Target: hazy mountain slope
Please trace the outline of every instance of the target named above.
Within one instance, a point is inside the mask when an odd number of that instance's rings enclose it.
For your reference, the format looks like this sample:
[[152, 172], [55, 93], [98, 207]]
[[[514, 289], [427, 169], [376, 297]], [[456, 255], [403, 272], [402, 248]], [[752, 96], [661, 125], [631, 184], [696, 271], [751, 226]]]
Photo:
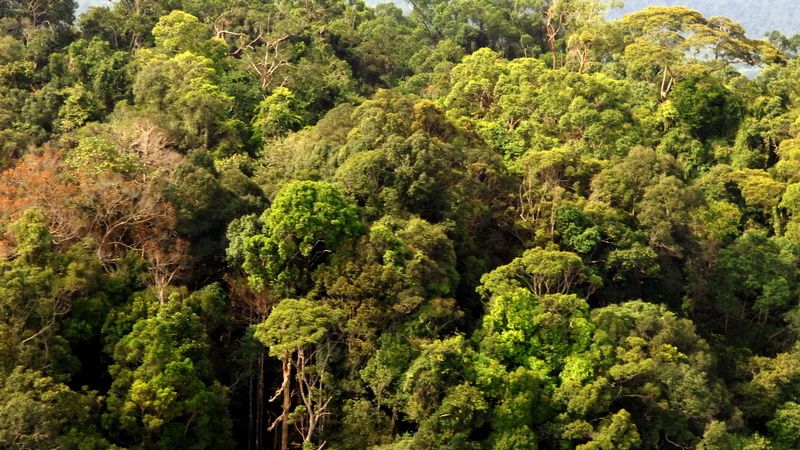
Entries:
[[614, 13], [615, 18], [625, 13], [638, 10], [654, 5], [685, 5], [696, 9], [708, 16], [722, 15], [732, 18], [745, 26], [751, 36], [756, 37], [762, 37], [767, 31], [778, 30], [788, 35], [800, 34], [800, 17], [797, 0], [625, 0], [625, 6], [622, 10]]

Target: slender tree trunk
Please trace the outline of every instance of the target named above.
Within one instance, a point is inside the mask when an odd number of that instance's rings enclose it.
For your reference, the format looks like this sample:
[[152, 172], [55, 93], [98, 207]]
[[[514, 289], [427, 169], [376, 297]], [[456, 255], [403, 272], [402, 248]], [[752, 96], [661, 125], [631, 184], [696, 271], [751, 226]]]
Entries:
[[282, 363], [283, 381], [282, 387], [283, 395], [283, 405], [281, 421], [281, 450], [287, 450], [289, 441], [289, 425], [288, 418], [291, 407], [291, 392], [290, 388], [291, 370], [290, 355], [288, 354], [283, 357]]
[[254, 406], [253, 401], [254, 395], [253, 364], [252, 359], [249, 361], [248, 390], [248, 447], [247, 445], [248, 450], [253, 450], [253, 437], [255, 433], [254, 420]]
[[262, 350], [258, 359], [258, 376], [256, 400], [256, 420], [255, 424], [256, 434], [255, 438], [256, 440], [256, 449], [259, 450], [263, 449], [264, 445], [263, 440], [263, 433], [264, 425], [263, 421], [264, 411], [264, 362], [266, 350]]

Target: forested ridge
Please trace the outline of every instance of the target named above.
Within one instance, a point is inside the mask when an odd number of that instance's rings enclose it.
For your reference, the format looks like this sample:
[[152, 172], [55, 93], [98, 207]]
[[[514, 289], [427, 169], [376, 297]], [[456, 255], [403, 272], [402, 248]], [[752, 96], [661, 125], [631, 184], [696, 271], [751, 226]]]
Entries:
[[[7, 449], [581, 449], [800, 449], [800, 60], [796, 58], [800, 38], [773, 33], [769, 40], [752, 40], [738, 23], [678, 6], [648, 8], [608, 22], [609, 3], [599, 0], [414, 0], [409, 15], [392, 5], [367, 6], [356, 0], [124, 0], [76, 15], [71, 0], [0, 0], [0, 448]], [[759, 69], [757, 79], [740, 75], [743, 65]]]

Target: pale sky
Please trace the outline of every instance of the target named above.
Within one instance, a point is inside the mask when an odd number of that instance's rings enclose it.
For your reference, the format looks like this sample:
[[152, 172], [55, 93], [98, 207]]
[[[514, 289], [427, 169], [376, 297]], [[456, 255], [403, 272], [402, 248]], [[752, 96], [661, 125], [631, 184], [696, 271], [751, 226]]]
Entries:
[[99, 6], [108, 5], [110, 2], [107, 0], [79, 0], [78, 5], [78, 14], [79, 14], [87, 9], [92, 6]]

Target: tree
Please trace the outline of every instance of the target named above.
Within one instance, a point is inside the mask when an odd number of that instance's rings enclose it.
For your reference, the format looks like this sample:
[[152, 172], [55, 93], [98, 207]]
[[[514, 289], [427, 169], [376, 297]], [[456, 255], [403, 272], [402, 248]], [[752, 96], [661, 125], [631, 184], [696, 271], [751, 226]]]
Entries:
[[185, 52], [190, 52], [202, 55], [213, 59], [220, 55], [215, 53], [214, 47], [218, 47], [224, 43], [221, 39], [212, 40], [212, 31], [209, 26], [199, 21], [195, 16], [179, 10], [175, 10], [166, 15], [161, 17], [152, 29], [152, 33], [155, 41], [156, 47], [168, 54], [173, 55]]
[[[616, 0], [413, 0], [405, 6], [336, 0], [120, 0], [84, 11], [75, 26], [72, 0], [0, 0], [0, 448], [253, 448], [284, 448], [492, 450], [677, 448], [703, 450], [795, 448], [800, 397], [800, 277], [800, 68], [796, 38], [771, 34], [772, 43], [752, 38], [736, 21], [676, 6], [628, 10], [619, 20], [606, 18]], [[736, 17], [740, 0], [716, 0], [712, 6]], [[764, 14], [790, 17], [773, 4]]]
[[[183, 271], [186, 261], [186, 243], [176, 232], [174, 207], [165, 199], [164, 184], [182, 158], [171, 149], [169, 139], [158, 126], [147, 120], [138, 120], [126, 125], [92, 127], [85, 131], [96, 136], [82, 138], [66, 157], [49, 149], [39, 155], [31, 154], [16, 167], [6, 172], [6, 177], [0, 187], [0, 203], [4, 204], [6, 215], [17, 219], [27, 208], [39, 208], [46, 212], [48, 226], [57, 244], [68, 245], [88, 236], [94, 238], [96, 257], [107, 263], [118, 259], [124, 251], [135, 250], [152, 264], [154, 280], [160, 291]], [[51, 190], [53, 186], [61, 186], [56, 196]]]
[[685, 188], [680, 180], [672, 176], [661, 176], [656, 183], [646, 188], [641, 202], [639, 206], [640, 210], [637, 217], [642, 226], [648, 233], [651, 246], [671, 252], [680, 252], [680, 236], [682, 229], [686, 228], [688, 217], [687, 212], [692, 204], [691, 192]]
[[0, 6], [0, 18], [28, 19], [33, 27], [47, 26], [48, 25], [66, 28], [73, 22], [74, 16], [74, 12], [77, 6], [75, 0], [5, 0]]
[[579, 256], [573, 253], [534, 248], [525, 251], [521, 257], [515, 259], [507, 265], [499, 267], [482, 278], [482, 286], [480, 290], [482, 295], [490, 294], [494, 290], [509, 287], [518, 287], [527, 288], [535, 296], [572, 293], [581, 289], [590, 294], [602, 282], [599, 278], [591, 273]]
[[[784, 327], [788, 311], [793, 308], [791, 301], [798, 284], [793, 266], [797, 256], [794, 246], [778, 238], [770, 238], [762, 231], [746, 231], [729, 246], [721, 250], [706, 276], [704, 285], [697, 286], [692, 304], [699, 324], [730, 339], [732, 343], [752, 347], [781, 349], [792, 340], [788, 335], [781, 337], [785, 333], [793, 333], [792, 329]], [[753, 327], [749, 323], [758, 323], [759, 327]], [[709, 290], [706, 284], [715, 288]]]
[[653, 150], [640, 147], [632, 148], [627, 155], [611, 164], [592, 180], [592, 197], [609, 203], [614, 207], [629, 212], [633, 215], [637, 214], [647, 188], [662, 179], [659, 175], [677, 175], [677, 168], [674, 159], [669, 155], [660, 153]]
[[159, 18], [178, 8], [178, 2], [169, 1], [137, 0], [125, 0], [117, 3], [110, 9], [99, 7], [90, 8], [86, 17], [81, 17], [82, 28], [86, 31], [110, 34], [115, 45], [120, 48], [124, 46], [131, 50], [136, 50], [152, 42], [151, 30]]
[[8, 448], [47, 449], [56, 447], [93, 449], [118, 448], [102, 438], [91, 418], [98, 413], [99, 400], [95, 392], [81, 393], [73, 391], [67, 386], [39, 372], [19, 367], [0, 380], [0, 444]]
[[712, 378], [714, 362], [709, 345], [698, 336], [691, 321], [679, 318], [662, 306], [635, 301], [593, 310], [591, 318], [595, 331], [589, 351], [579, 356], [585, 369], [564, 380], [554, 393], [554, 401], [568, 412], [558, 420], [563, 420], [562, 437], [566, 442], [576, 443], [587, 440], [585, 448], [632, 448], [638, 445], [649, 448], [672, 442], [685, 446], [696, 444], [703, 432], [705, 424], [709, 423], [723, 403], [723, 389]]
[[173, 448], [178, 447], [233, 448], [230, 420], [227, 413], [227, 391], [215, 378], [208, 356], [208, 342], [205, 328], [200, 319], [190, 307], [175, 298], [155, 309], [155, 314], [136, 321], [131, 331], [114, 345], [113, 352], [114, 363], [109, 369], [113, 379], [107, 401], [108, 413], [103, 416], [104, 423], [118, 442], [131, 442], [139, 448]]
[[358, 68], [362, 79], [369, 84], [376, 84], [388, 87], [396, 85], [402, 79], [412, 73], [410, 65], [412, 56], [423, 48], [422, 42], [415, 38], [419, 35], [411, 19], [405, 15], [401, 9], [391, 4], [378, 4], [375, 9], [375, 17], [370, 20], [366, 20], [359, 25], [357, 30], [361, 42], [354, 49], [358, 57]]
[[[282, 395], [282, 415], [271, 425], [270, 429], [281, 423], [281, 450], [287, 450], [290, 441], [289, 426], [294, 423], [302, 436], [304, 448], [322, 448], [325, 444], [317, 435], [322, 427], [326, 416], [330, 414], [329, 407], [332, 397], [329, 386], [328, 359], [331, 354], [330, 343], [326, 342], [326, 336], [331, 328], [343, 319], [342, 313], [324, 304], [305, 299], [284, 299], [276, 305], [265, 322], [257, 326], [255, 334], [256, 338], [269, 348], [270, 355], [281, 360], [283, 377], [282, 385], [273, 396], [273, 400]], [[292, 410], [293, 394], [299, 397], [301, 405]], [[296, 384], [292, 386], [293, 370], [296, 375]]]
[[468, 369], [472, 352], [463, 336], [455, 336], [450, 338], [434, 341], [423, 346], [421, 353], [411, 364], [405, 374], [402, 386], [406, 399], [404, 410], [412, 420], [420, 423], [418, 431], [406, 442], [400, 441], [394, 448], [418, 447], [442, 449], [477, 448], [477, 444], [472, 435], [472, 430], [479, 428], [485, 422], [488, 406], [482, 392], [460, 376]]
[[[546, 40], [552, 62], [552, 66], [554, 70], [560, 66], [558, 54], [558, 41], [570, 32], [575, 33], [600, 21], [609, 9], [621, 5], [613, 0], [550, 0], [542, 17], [546, 33]], [[586, 60], [582, 58], [580, 71], [582, 72]], [[563, 65], [567, 64], [565, 59]]]
[[448, 113], [455, 117], [468, 116], [477, 116], [489, 110], [495, 101], [494, 94], [495, 85], [503, 72], [506, 61], [497, 54], [486, 47], [464, 58], [460, 64], [453, 68], [451, 72], [451, 86], [449, 94], [444, 100]]
[[495, 448], [537, 448], [542, 439], [534, 433], [537, 424], [545, 422], [553, 413], [549, 398], [558, 380], [591, 375], [580, 356], [588, 348], [594, 328], [589, 319], [589, 307], [586, 301], [570, 292], [575, 290], [582, 264], [578, 255], [532, 248], [508, 265], [503, 266], [484, 276], [479, 291], [488, 302], [481, 326], [475, 334], [481, 356], [474, 364], [477, 384], [492, 402], [492, 432], [490, 439]]
[[693, 134], [703, 139], [728, 133], [738, 125], [742, 107], [737, 97], [720, 82], [708, 75], [686, 77], [675, 84], [671, 97], [671, 101], [675, 108], [679, 119], [688, 125]]
[[253, 120], [253, 125], [259, 135], [264, 139], [266, 139], [283, 136], [291, 131], [296, 131], [306, 123], [306, 119], [302, 115], [302, 106], [294, 94], [288, 89], [282, 87], [276, 89], [257, 106], [256, 115]]
[[776, 30], [766, 33], [766, 36], [775, 48], [779, 49], [783, 53], [790, 57], [796, 57], [800, 48], [800, 35], [796, 34], [792, 36], [787, 36]]
[[68, 269], [70, 261], [53, 251], [52, 235], [48, 231], [42, 211], [28, 210], [9, 227], [13, 259], [0, 261], [0, 291], [2, 295], [0, 319], [0, 346], [2, 353], [0, 360], [0, 379], [19, 366], [32, 370], [43, 370], [49, 366], [54, 373], [67, 372], [75, 362], [64, 339], [58, 332], [61, 321], [70, 310], [75, 296], [71, 289], [82, 289], [81, 283], [70, 276]]
[[288, 184], [279, 192], [272, 204], [259, 218], [248, 216], [233, 222], [229, 228], [228, 235], [231, 245], [227, 248], [230, 260], [241, 264], [252, 286], [256, 288], [270, 287], [277, 293], [291, 294], [308, 288], [306, 280], [312, 270], [327, 259], [328, 255], [344, 240], [357, 235], [361, 226], [357, 208], [349, 202], [345, 198], [334, 185], [324, 182], [296, 181]]
[[[142, 67], [134, 79], [133, 92], [136, 103], [166, 113], [166, 123], [182, 135], [181, 143], [186, 149], [198, 146], [209, 148], [215, 145], [228, 111], [233, 103], [233, 98], [223, 91], [215, 81], [216, 73], [211, 59], [189, 52], [183, 52], [173, 56], [162, 54], [154, 54], [144, 50], [140, 53]], [[171, 83], [178, 78], [185, 81], [178, 85]]]
[[777, 411], [774, 419], [768, 423], [769, 429], [775, 437], [775, 441], [779, 447], [788, 449], [798, 445], [798, 431], [800, 431], [800, 405], [793, 402], [787, 402]]
[[735, 62], [756, 65], [764, 58], [768, 60], [775, 57], [777, 53], [768, 42], [752, 40], [746, 37], [741, 26], [726, 18], [714, 17], [707, 19], [695, 10], [680, 6], [671, 7], [650, 7], [638, 12], [626, 15], [620, 24], [626, 35], [622, 59], [632, 74], [651, 80], [654, 75], [658, 77], [659, 98], [664, 101], [682, 76], [696, 70], [696, 64], [703, 60], [702, 52], [710, 52], [709, 63], [712, 67]]

